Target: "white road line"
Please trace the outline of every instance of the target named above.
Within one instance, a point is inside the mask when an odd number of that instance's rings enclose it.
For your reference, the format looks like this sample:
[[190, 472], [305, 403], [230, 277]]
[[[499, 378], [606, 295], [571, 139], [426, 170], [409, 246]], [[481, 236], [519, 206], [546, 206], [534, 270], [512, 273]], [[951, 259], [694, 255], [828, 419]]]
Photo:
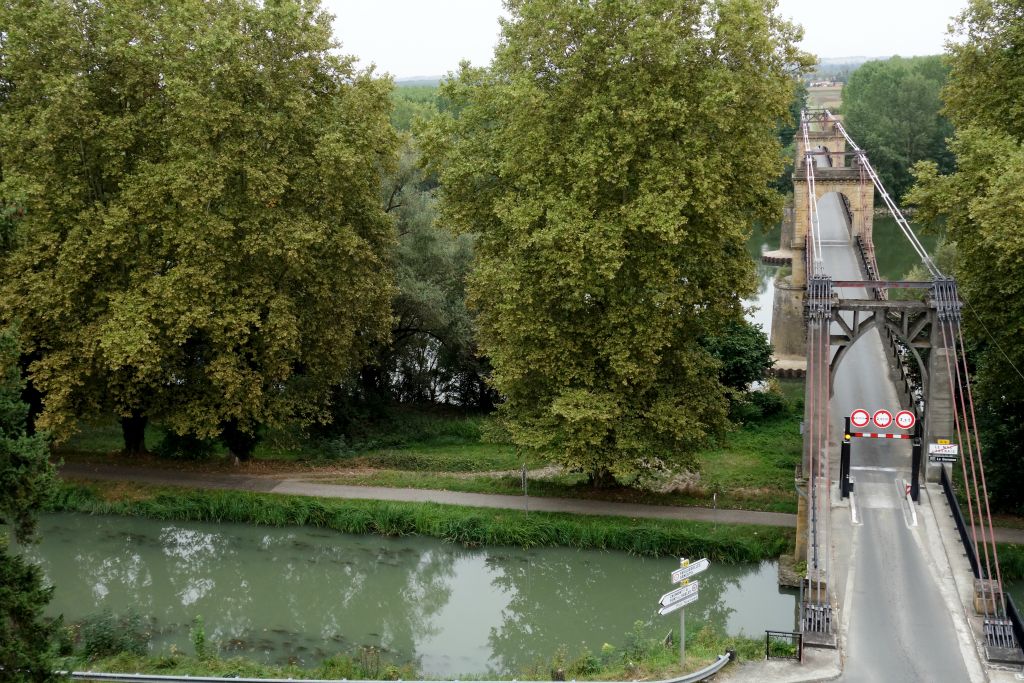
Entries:
[[855, 493], [851, 491], [849, 494], [851, 515], [851, 523], [855, 525], [860, 525], [861, 523], [859, 519], [858, 510], [856, 501], [856, 497]]

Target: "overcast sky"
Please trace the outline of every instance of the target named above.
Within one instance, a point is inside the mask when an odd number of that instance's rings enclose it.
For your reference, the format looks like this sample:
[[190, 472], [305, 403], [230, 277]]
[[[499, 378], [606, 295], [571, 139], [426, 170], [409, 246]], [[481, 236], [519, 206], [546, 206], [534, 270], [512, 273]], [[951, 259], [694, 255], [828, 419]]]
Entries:
[[[374, 62], [379, 70], [400, 78], [441, 75], [455, 69], [462, 58], [482, 66], [489, 63], [499, 30], [496, 18], [503, 12], [501, 0], [322, 0], [324, 7], [336, 17], [334, 26], [335, 36], [342, 41], [344, 52], [357, 55], [365, 65]], [[781, 14], [801, 24], [805, 30], [803, 48], [821, 57], [916, 55], [941, 53], [950, 18], [966, 6], [968, 0], [858, 0], [851, 2], [820, 0], [779, 0]]]

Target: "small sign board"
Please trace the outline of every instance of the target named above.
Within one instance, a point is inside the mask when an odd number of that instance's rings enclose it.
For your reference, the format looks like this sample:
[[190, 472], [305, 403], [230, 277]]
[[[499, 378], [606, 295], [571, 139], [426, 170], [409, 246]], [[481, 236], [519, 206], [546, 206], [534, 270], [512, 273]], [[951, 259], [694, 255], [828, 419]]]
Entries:
[[861, 428], [866, 427], [870, 420], [870, 413], [866, 410], [862, 408], [858, 408], [853, 411], [850, 416], [851, 423], [854, 427]]
[[940, 445], [947, 445], [951, 444], [951, 443], [950, 439], [946, 439], [940, 438], [935, 442]]
[[936, 463], [954, 463], [958, 461], [958, 455], [943, 455], [929, 454], [928, 458], [929, 462]]
[[699, 588], [699, 581], [693, 581], [682, 586], [661, 596], [658, 603], [663, 607], [673, 605], [693, 595], [697, 595]]
[[928, 448], [928, 455], [937, 455], [956, 456], [958, 455], [958, 444], [953, 444], [929, 443]]
[[665, 615], [676, 611], [694, 602], [698, 599], [698, 593], [694, 592], [693, 594], [679, 601], [663, 607], [659, 608], [659, 615]]
[[671, 575], [671, 582], [678, 583], [689, 577], [702, 572], [709, 568], [709, 559], [703, 558], [690, 564], [688, 561], [683, 561], [683, 565], [678, 569], [673, 571]]

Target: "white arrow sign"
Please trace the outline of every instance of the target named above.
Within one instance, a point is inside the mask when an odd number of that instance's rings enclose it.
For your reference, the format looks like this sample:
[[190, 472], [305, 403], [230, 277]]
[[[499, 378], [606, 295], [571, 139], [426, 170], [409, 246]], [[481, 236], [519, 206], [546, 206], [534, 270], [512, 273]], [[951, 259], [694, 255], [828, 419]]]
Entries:
[[664, 607], [678, 602], [692, 595], [696, 595], [699, 589], [699, 581], [693, 581], [679, 588], [662, 595], [659, 600], [659, 604]]
[[689, 577], [702, 572], [709, 568], [709, 560], [705, 557], [700, 560], [687, 564], [672, 572], [671, 577], [672, 583], [678, 583]]
[[659, 615], [665, 615], [678, 610], [694, 602], [698, 599], [698, 595], [696, 592], [682, 600], [661, 608], [659, 610]]

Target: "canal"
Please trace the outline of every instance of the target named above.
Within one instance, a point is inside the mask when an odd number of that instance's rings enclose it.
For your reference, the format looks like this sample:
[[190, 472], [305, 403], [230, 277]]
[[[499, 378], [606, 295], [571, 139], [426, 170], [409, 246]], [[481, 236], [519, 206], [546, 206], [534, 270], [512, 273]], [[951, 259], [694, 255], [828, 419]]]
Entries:
[[[203, 616], [207, 640], [216, 643], [222, 656], [242, 656], [270, 663], [316, 664], [325, 657], [369, 646], [383, 648], [387, 661], [415, 664], [421, 673], [438, 676], [513, 674], [550, 657], [563, 645], [573, 657], [585, 648], [598, 653], [605, 642], [621, 648], [637, 620], [649, 625], [649, 632], [661, 636], [679, 624], [675, 614], [659, 618], [655, 609], [659, 596], [670, 589], [669, 573], [679, 565], [675, 558], [643, 558], [618, 552], [501, 548], [470, 549], [422, 537], [356, 536], [309, 528], [279, 528], [234, 524], [189, 523], [72, 514], [42, 515], [40, 544], [25, 550], [56, 587], [49, 611], [73, 622], [108, 609], [119, 615], [134, 609], [152, 629], [151, 651], [158, 653], [173, 647], [190, 654], [189, 626], [196, 616]], [[777, 588], [775, 563], [758, 564], [714, 565], [700, 576], [700, 599], [686, 609], [689, 633], [707, 625], [733, 635], [763, 636], [764, 629], [793, 629], [796, 595]]]

